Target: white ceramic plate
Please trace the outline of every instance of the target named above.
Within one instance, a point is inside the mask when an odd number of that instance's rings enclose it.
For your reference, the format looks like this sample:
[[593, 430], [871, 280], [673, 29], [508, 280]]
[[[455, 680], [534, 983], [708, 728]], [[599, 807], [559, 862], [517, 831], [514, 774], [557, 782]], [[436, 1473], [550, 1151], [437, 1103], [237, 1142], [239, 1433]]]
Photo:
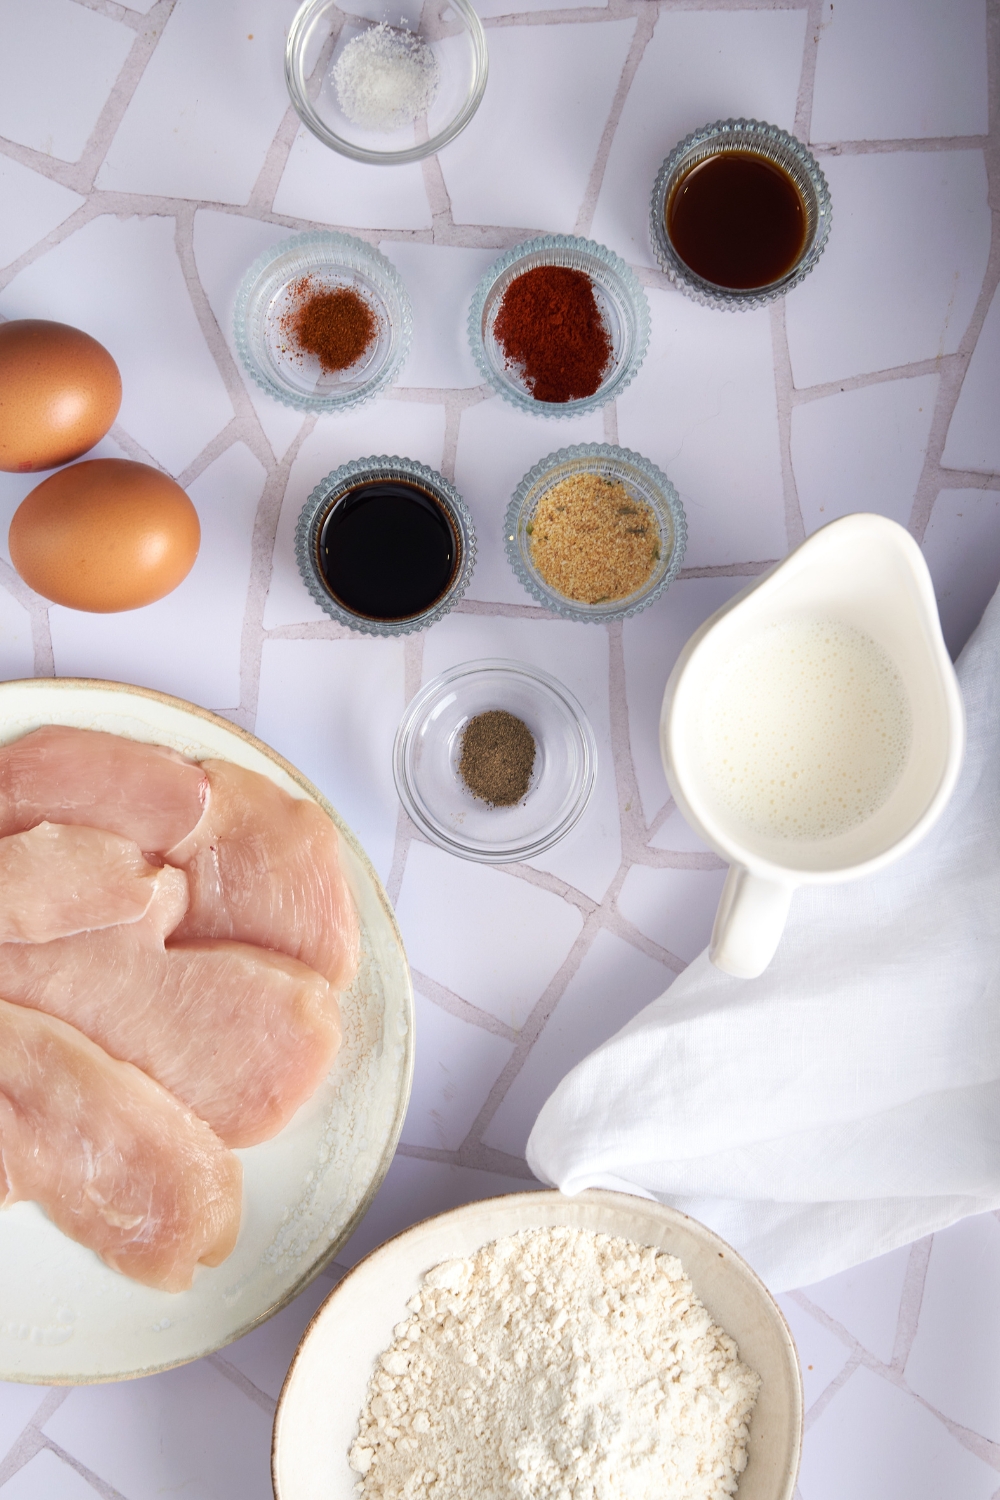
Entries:
[[750, 1427], [747, 1467], [739, 1483], [737, 1500], [791, 1500], [797, 1476], [802, 1438], [802, 1386], [795, 1346], [780, 1309], [756, 1274], [726, 1243], [699, 1222], [654, 1202], [622, 1194], [592, 1190], [570, 1198], [556, 1192], [530, 1192], [478, 1202], [420, 1223], [374, 1251], [345, 1276], [316, 1314], [301, 1342], [285, 1382], [275, 1420], [272, 1468], [276, 1500], [354, 1500], [355, 1476], [347, 1460], [375, 1359], [392, 1341], [394, 1325], [405, 1318], [405, 1302], [418, 1290], [424, 1273], [440, 1261], [471, 1255], [488, 1242], [527, 1228], [570, 1226], [618, 1236], [666, 1250], [680, 1258], [697, 1294], [715, 1321], [736, 1339], [741, 1358], [761, 1375], [762, 1385]]
[[275, 1139], [237, 1153], [244, 1165], [244, 1207], [239, 1239], [233, 1254], [218, 1268], [197, 1267], [192, 1290], [174, 1295], [147, 1288], [107, 1268], [96, 1255], [65, 1237], [33, 1203], [20, 1203], [0, 1213], [0, 1380], [53, 1383], [85, 1383], [148, 1374], [203, 1356], [235, 1339], [280, 1309], [307, 1284], [349, 1236], [372, 1200], [393, 1156], [408, 1101], [413, 1063], [413, 1000], [408, 968], [395, 919], [380, 881], [353, 834], [315, 788], [273, 750], [214, 714], [160, 693], [112, 683], [65, 679], [0, 683], [0, 744], [43, 724], [58, 723], [103, 730], [168, 746], [194, 759], [225, 758], [269, 777], [292, 796], [312, 798], [332, 817], [340, 833], [342, 862], [361, 916], [362, 954], [358, 978], [341, 998], [344, 1039], [336, 1063], [320, 1089]]

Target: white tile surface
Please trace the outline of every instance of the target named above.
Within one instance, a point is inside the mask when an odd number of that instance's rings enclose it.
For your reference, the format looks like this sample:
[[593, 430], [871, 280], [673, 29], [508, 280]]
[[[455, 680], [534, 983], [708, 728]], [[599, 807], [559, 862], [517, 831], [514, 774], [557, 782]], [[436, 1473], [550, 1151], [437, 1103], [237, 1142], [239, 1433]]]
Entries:
[[[512, 1028], [520, 1027], [569, 953], [583, 925], [579, 913], [554, 894], [527, 885], [502, 869], [460, 860], [426, 844], [414, 843], [410, 848], [396, 912], [412, 965]], [[532, 944], [517, 940], [531, 930]]]
[[303, 442], [290, 469], [276, 534], [270, 583], [264, 617], [265, 630], [288, 624], [329, 619], [306, 591], [296, 560], [294, 538], [296, 525], [307, 498], [321, 479], [344, 463], [358, 458], [383, 454], [406, 456], [440, 470], [445, 422], [444, 408], [438, 404], [378, 400], [344, 415], [321, 417]]
[[224, 1349], [221, 1357], [240, 1372], [259, 1390], [276, 1401], [296, 1348], [311, 1318], [332, 1290], [334, 1283], [326, 1274], [321, 1274], [286, 1308], [258, 1328]]
[[618, 910], [645, 935], [686, 963], [691, 961], [707, 946], [711, 933], [715, 910], [726, 875], [725, 870], [702, 871], [677, 869], [661, 869], [640, 865], [632, 865], [617, 899]]
[[98, 188], [231, 203], [246, 203], [273, 137], [289, 105], [281, 68], [285, 34], [296, 7], [284, 0], [229, 0], [224, 4], [193, 0], [177, 0], [97, 177]]
[[420, 165], [382, 166], [376, 170], [331, 151], [302, 126], [297, 133], [272, 204], [274, 213], [296, 217], [316, 224], [369, 229], [429, 229], [433, 221]]
[[857, 511], [876, 512], [907, 526], [923, 464], [937, 391], [938, 376], [931, 375], [865, 386], [798, 405], [792, 413], [792, 460], [806, 535], [835, 518]]
[[813, 98], [811, 140], [826, 141], [973, 135], [987, 131], [986, 25], [984, 0], [852, 0], [839, 0], [823, 7]]
[[711, 853], [708, 847], [691, 828], [679, 810], [674, 808], [658, 830], [649, 840], [650, 847], [662, 850], [697, 853]]
[[989, 251], [990, 225], [984, 192], [985, 168], [980, 150], [946, 152], [910, 151], [821, 158], [831, 192], [833, 221], [828, 245], [816, 269], [786, 300], [786, 324], [795, 385], [805, 387], [863, 373], [885, 370], [955, 351], [967, 327], [980, 291]]
[[0, 676], [7, 680], [33, 676], [33, 649], [30, 619], [26, 610], [4, 587], [0, 587]]
[[1000, 494], [997, 490], [943, 489], [937, 496], [923, 540], [923, 552], [931, 572], [945, 639], [952, 656], [957, 657], [1000, 582]]
[[994, 294], [962, 385], [962, 389], [949, 427], [942, 460], [945, 467], [995, 473], [1000, 471], [1000, 426], [997, 393], [1000, 388], [1000, 290]]
[[196, 214], [194, 224], [194, 253], [200, 279], [214, 315], [275, 457], [280, 460], [303, 425], [304, 413], [285, 406], [260, 389], [245, 370], [237, 355], [233, 335], [233, 314], [237, 293], [245, 272], [260, 254], [289, 237], [289, 230], [284, 226], [214, 210], [201, 210]]
[[1000, 1435], [1000, 1298], [983, 1294], [983, 1288], [1000, 1283], [1000, 1223], [995, 1216], [987, 1214], [959, 1223], [934, 1235], [924, 1288], [919, 1327], [904, 1370], [909, 1386], [947, 1418], [998, 1443]]
[[379, 248], [395, 264], [411, 298], [413, 310], [413, 336], [410, 352], [398, 379], [401, 386], [461, 388], [480, 385], [483, 379], [470, 353], [466, 324], [469, 308], [478, 281], [497, 256], [497, 251], [440, 246], [404, 241], [383, 241]]
[[568, 1070], [622, 1027], [672, 983], [673, 973], [611, 932], [603, 930], [597, 934], [522, 1067], [512, 1083], [484, 1135], [485, 1142], [515, 1155], [523, 1155], [530, 1129], [545, 1100]]
[[158, 1500], [165, 1494], [180, 1493], [193, 1500], [270, 1500], [269, 1459], [271, 1421], [266, 1414], [205, 1360], [170, 1372], [118, 1384], [77, 1387], [45, 1425], [44, 1431], [63, 1449], [100, 1475], [130, 1500]]
[[44, 316], [82, 327], [105, 345], [118, 363], [124, 387], [119, 422], [169, 472], [178, 474], [234, 415], [221, 377], [202, 336], [174, 247], [174, 223], [169, 217], [123, 218], [103, 214], [21, 271], [0, 295], [0, 309], [5, 317]]
[[829, 1331], [787, 1295], [779, 1295], [776, 1299], [790, 1327], [797, 1349], [803, 1381], [805, 1410], [807, 1414], [813, 1404], [841, 1372], [851, 1356], [851, 1348]]
[[0, 266], [7, 266], [59, 225], [85, 201], [84, 197], [5, 156], [0, 156], [0, 201], [18, 204], [18, 214], [5, 213], [0, 220]]
[[494, 394], [461, 413], [454, 480], [473, 516], [478, 544], [477, 566], [467, 595], [474, 599], [530, 605], [536, 603], [515, 578], [503, 550], [503, 521], [511, 496], [525, 473], [547, 455], [572, 444], [603, 441], [603, 424], [599, 412], [575, 418], [555, 420], [523, 414]]
[[396, 726], [403, 710], [403, 646], [401, 641], [357, 638], [343, 641], [268, 641], [263, 648], [256, 733], [290, 759], [325, 793], [361, 841], [383, 881], [391, 865], [398, 806], [391, 774], [391, 752]]
[[62, 675], [107, 678], [159, 689], [216, 709], [237, 707], [240, 700], [241, 609], [249, 581], [254, 518], [266, 475], [261, 464], [241, 442], [223, 453], [187, 490], [199, 516], [202, 530], [201, 549], [192, 571], [176, 590], [157, 603], [120, 615], [87, 614], [53, 605], [50, 617], [56, 672]]
[[[509, 27], [492, 30], [489, 37], [490, 81], [482, 104], [468, 128], [440, 159], [456, 223], [512, 225], [552, 233], [571, 233], [581, 206], [593, 162], [636, 23], [629, 18], [596, 25]], [[532, 171], [508, 171], [508, 164], [531, 161]], [[509, 108], [512, 96], [518, 99], [516, 111]]]
[[903, 1248], [804, 1289], [808, 1298], [843, 1326], [871, 1353], [887, 1365], [891, 1361], [897, 1329], [900, 1302], [910, 1256], [909, 1248]]
[[33, 1500], [41, 1494], [48, 1500], [93, 1500], [97, 1492], [77, 1471], [50, 1450], [44, 1448], [30, 1462], [19, 1469], [4, 1488], [4, 1500]]
[[75, 162], [80, 157], [134, 41], [134, 32], [118, 21], [67, 0], [33, 0], [29, 6], [18, 0], [0, 0], [0, 31], [4, 39], [0, 52], [0, 135], [53, 157]]
[[791, 130], [801, 69], [806, 16], [801, 9], [751, 9], [729, 12], [695, 9], [662, 10], [633, 82], [616, 130], [590, 232], [593, 238], [612, 247], [633, 264], [656, 265], [649, 243], [649, 200], [658, 168], [677, 142], [696, 129], [719, 119], [741, 116], [765, 120]]
[[450, 1014], [420, 993], [419, 981], [415, 992], [417, 1048], [413, 1088], [401, 1138], [407, 1144], [450, 1150], [458, 1149], [514, 1049], [513, 1042]]
[[31, 1421], [41, 1405], [46, 1393], [37, 1386], [14, 1383], [8, 1383], [0, 1386], [1, 1399], [0, 1404], [0, 1463], [7, 1454], [27, 1423]]
[[958, 1443], [941, 1421], [897, 1387], [863, 1367], [856, 1370], [811, 1427], [803, 1456], [800, 1483], [803, 1500], [890, 1500], [952, 1500], [990, 1500], [997, 1488], [997, 1471]]
[[746, 584], [747, 578], [724, 578], [678, 580], [654, 606], [625, 622], [623, 635], [631, 752], [646, 822], [650, 822], [670, 796], [659, 752], [658, 726], [665, 684], [677, 656], [692, 632]]
[[676, 486], [687, 516], [689, 538], [684, 566], [699, 567], [781, 557], [787, 549], [770, 322], [766, 310], [732, 315], [699, 306], [675, 291], [649, 290], [652, 333], [645, 369], [617, 403], [619, 441], [655, 462]]

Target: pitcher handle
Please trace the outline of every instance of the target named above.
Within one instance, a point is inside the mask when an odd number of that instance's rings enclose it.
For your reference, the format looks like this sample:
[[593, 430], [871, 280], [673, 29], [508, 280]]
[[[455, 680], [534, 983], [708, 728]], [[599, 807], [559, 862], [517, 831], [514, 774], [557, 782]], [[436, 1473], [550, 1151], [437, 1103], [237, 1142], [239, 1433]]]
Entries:
[[732, 976], [750, 978], [759, 976], [771, 961], [780, 940], [789, 910], [793, 887], [766, 880], [737, 865], [731, 865], [716, 912], [709, 953], [712, 964]]

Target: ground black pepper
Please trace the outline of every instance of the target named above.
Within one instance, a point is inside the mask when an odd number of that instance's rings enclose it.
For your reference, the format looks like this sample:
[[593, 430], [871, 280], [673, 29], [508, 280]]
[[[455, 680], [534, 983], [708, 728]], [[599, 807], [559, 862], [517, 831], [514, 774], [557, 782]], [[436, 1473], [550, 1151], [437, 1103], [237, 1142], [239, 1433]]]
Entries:
[[459, 773], [473, 795], [495, 807], [512, 806], [521, 801], [528, 791], [536, 754], [535, 740], [527, 726], [519, 718], [505, 710], [488, 710], [473, 717], [467, 725], [462, 738]]

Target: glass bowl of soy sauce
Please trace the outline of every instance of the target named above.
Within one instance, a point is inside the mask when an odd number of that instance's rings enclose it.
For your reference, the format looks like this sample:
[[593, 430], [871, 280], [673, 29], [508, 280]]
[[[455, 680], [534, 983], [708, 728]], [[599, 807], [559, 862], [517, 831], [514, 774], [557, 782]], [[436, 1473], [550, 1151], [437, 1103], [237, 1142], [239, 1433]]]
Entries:
[[310, 495], [300, 515], [296, 533], [296, 553], [301, 575], [312, 597], [330, 617], [362, 633], [379, 636], [399, 636], [426, 628], [448, 613], [467, 588], [475, 564], [476, 542], [471, 516], [457, 490], [439, 472], [406, 457], [380, 455], [351, 461], [326, 476]]
[[659, 265], [680, 290], [697, 302], [730, 311], [761, 307], [792, 290], [815, 267], [826, 246], [831, 224], [831, 204], [827, 182], [815, 158], [797, 138], [773, 125], [746, 119], [732, 119], [705, 126], [680, 142], [661, 165], [652, 193], [649, 236]]

